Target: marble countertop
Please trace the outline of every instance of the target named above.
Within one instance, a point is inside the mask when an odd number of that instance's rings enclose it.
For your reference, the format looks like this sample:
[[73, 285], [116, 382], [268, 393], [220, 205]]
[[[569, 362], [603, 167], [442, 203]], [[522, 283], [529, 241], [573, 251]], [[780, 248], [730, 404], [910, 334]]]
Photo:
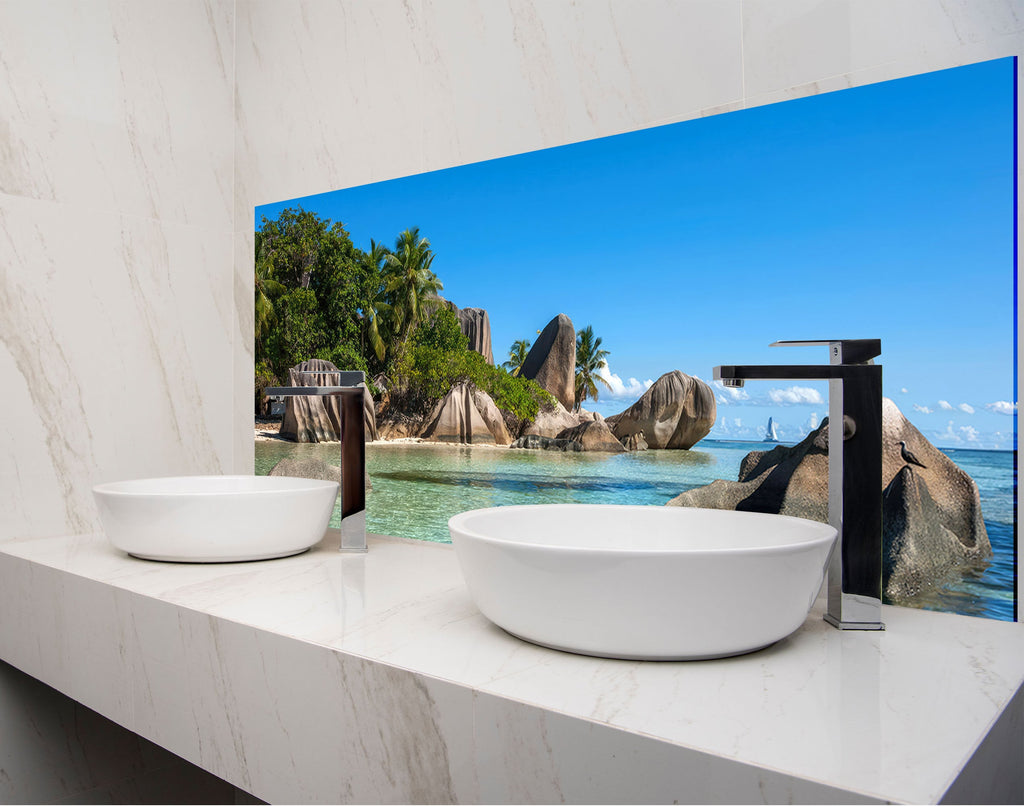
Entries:
[[[839, 632], [823, 622], [817, 608], [797, 633], [765, 650], [736, 658], [694, 662], [642, 662], [590, 658], [544, 649], [511, 637], [487, 621], [471, 602], [451, 546], [372, 536], [367, 555], [338, 554], [334, 535], [306, 554], [274, 561], [209, 565], [156, 563], [129, 558], [98, 535], [11, 541], [0, 546], [0, 651], [4, 659], [125, 725], [265, 799], [375, 801], [396, 792], [402, 800], [605, 800], [672, 800], [701, 775], [705, 783], [686, 790], [697, 801], [712, 793], [725, 800], [877, 800], [937, 803], [975, 756], [975, 766], [999, 764], [999, 750], [986, 762], [975, 752], [998, 721], [1013, 743], [1020, 731], [1024, 676], [1024, 625], [885, 606], [885, 632]], [[449, 769], [440, 789], [411, 789], [358, 778], [325, 779], [320, 791], [292, 753], [295, 782], [271, 784], [250, 768], [257, 757], [269, 764], [268, 725], [280, 725], [294, 744], [299, 726], [316, 722], [317, 709], [273, 681], [279, 673], [313, 696], [323, 664], [348, 670], [323, 686], [346, 685], [351, 697], [337, 706], [341, 722], [350, 708], [406, 710], [395, 698], [408, 672], [426, 698], [429, 724], [419, 724], [412, 709], [387, 731], [428, 731]], [[358, 662], [361, 700], [354, 700], [352, 663]], [[164, 724], [174, 708], [189, 715], [177, 726]], [[594, 769], [596, 764], [627, 789], [619, 792]], [[267, 711], [250, 726], [236, 714]], [[205, 709], [224, 716], [206, 726]], [[397, 767], [393, 746], [379, 750]], [[369, 681], [388, 679], [387, 694]], [[250, 678], [255, 661], [263, 676]]]

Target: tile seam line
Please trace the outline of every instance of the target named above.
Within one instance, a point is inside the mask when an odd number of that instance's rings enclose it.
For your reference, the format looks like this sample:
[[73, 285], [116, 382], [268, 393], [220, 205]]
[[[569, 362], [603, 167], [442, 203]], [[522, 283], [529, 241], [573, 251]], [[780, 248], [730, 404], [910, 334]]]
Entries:
[[747, 69], [745, 54], [745, 19], [746, 15], [745, 0], [740, 0], [740, 4], [739, 8], [740, 14], [739, 27], [741, 78], [741, 84], [740, 103], [745, 105], [746, 101], [746, 67]]
[[[230, 270], [230, 284], [234, 321], [231, 330], [231, 343], [232, 363], [236, 362], [241, 347], [243, 351], [245, 346], [238, 344], [240, 321], [240, 314], [237, 303], [234, 299], [234, 289], [236, 281], [236, 271], [238, 222], [237, 185], [238, 115], [237, 111], [238, 95], [237, 55], [238, 45], [238, 0], [232, 0], [231, 7], [232, 18], [231, 59], [232, 71], [231, 80], [232, 92], [230, 116], [231, 122], [231, 180], [230, 221], [231, 233], [228, 263]], [[234, 473], [239, 471], [241, 459], [239, 455], [238, 439], [233, 436], [230, 440], [230, 457], [231, 469]], [[238, 408], [239, 390], [237, 386], [237, 370], [232, 378], [231, 417], [233, 421]]]

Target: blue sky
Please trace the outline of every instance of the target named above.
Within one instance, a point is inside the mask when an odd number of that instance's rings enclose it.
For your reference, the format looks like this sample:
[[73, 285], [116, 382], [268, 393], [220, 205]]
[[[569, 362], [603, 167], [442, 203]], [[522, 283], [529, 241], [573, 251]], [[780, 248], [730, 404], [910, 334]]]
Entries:
[[[822, 348], [767, 348], [777, 339], [882, 338], [885, 394], [938, 446], [1013, 447], [1014, 231], [1014, 62], [1009, 58], [258, 207], [256, 221], [298, 205], [345, 225], [357, 247], [368, 249], [371, 238], [391, 246], [399, 232], [415, 225], [431, 242], [444, 295], [461, 307], [483, 307], [489, 313], [496, 362], [503, 361], [514, 339], [531, 339], [559, 312], [602, 337], [615, 393], [600, 387], [600, 401], [586, 406], [611, 415], [633, 402], [647, 383], [676, 368], [710, 382], [713, 365], [732, 363], [814, 363], [825, 360]], [[828, 412], [826, 385], [749, 382], [739, 394], [718, 388], [718, 419], [712, 437], [759, 437], [769, 416], [776, 418], [783, 439], [796, 439]]]

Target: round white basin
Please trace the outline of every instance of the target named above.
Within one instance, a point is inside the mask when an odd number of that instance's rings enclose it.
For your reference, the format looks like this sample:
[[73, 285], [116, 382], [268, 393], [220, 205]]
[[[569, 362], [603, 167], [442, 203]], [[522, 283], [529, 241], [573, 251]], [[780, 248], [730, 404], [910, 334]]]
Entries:
[[479, 609], [489, 620], [516, 636], [544, 646], [589, 655], [632, 659], [673, 660], [718, 658], [757, 650], [786, 637], [802, 625], [818, 593], [837, 532], [829, 525], [793, 517], [744, 512], [677, 507], [568, 504], [500, 507], [464, 512], [449, 519], [450, 532], [468, 588]]
[[114, 546], [142, 559], [185, 562], [223, 562], [268, 559], [292, 555], [306, 550], [322, 538], [330, 520], [339, 486], [336, 482], [279, 476], [189, 476], [121, 481], [97, 485], [93, 490], [104, 532]]

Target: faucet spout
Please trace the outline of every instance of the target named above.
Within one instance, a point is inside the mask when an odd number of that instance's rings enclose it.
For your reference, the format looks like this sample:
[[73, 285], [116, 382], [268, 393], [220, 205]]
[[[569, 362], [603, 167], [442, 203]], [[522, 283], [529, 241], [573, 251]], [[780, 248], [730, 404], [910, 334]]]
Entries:
[[824, 365], [721, 365], [713, 368], [713, 379], [722, 381], [725, 386], [742, 385], [745, 380], [830, 380], [859, 379], [869, 376], [877, 367], [872, 364], [858, 364], [852, 365], [836, 364]]
[[841, 629], [884, 630], [881, 618], [882, 551], [881, 478], [882, 439], [881, 435], [882, 367], [872, 361], [882, 352], [879, 338], [858, 340], [793, 341], [774, 342], [771, 346], [828, 345], [831, 362], [821, 365], [725, 365], [713, 367], [713, 377], [727, 387], [740, 387], [747, 380], [829, 380], [829, 522], [839, 533], [839, 543], [831, 558], [828, 572], [826, 621]]

